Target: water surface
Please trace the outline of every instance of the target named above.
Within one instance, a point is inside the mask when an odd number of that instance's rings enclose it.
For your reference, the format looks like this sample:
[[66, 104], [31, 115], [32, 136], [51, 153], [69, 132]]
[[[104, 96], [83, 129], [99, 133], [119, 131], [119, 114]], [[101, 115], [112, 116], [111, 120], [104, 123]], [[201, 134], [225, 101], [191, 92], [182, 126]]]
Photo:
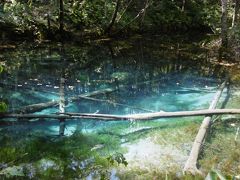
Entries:
[[[22, 107], [29, 105], [57, 100], [64, 97], [66, 101], [65, 112], [76, 112], [110, 114], [117, 114], [121, 115], [162, 111], [175, 111], [194, 110], [207, 108], [215, 93], [217, 88], [226, 75], [223, 67], [211, 63], [208, 58], [208, 52], [198, 47], [197, 42], [179, 39], [162, 43], [162, 38], [158, 37], [138, 38], [126, 41], [95, 43], [90, 45], [64, 44], [51, 44], [23, 43], [15, 49], [2, 52], [0, 56], [4, 70], [0, 75], [0, 98], [7, 106], [9, 112], [17, 112]], [[122, 142], [129, 141], [123, 136], [133, 133], [134, 139], [141, 139], [142, 135], [134, 136], [139, 132], [150, 129], [176, 126], [173, 122], [199, 120], [202, 118], [177, 118], [173, 119], [161, 119], [147, 122], [117, 121], [105, 122], [100, 120], [82, 119], [66, 121], [65, 135], [70, 136], [77, 132], [91, 138], [94, 134], [101, 138], [112, 138], [111, 142], [118, 141]], [[55, 119], [33, 119], [29, 122], [19, 122], [11, 118], [13, 122], [9, 124], [3, 123], [8, 119], [3, 119], [0, 128], [2, 134], [19, 138], [29, 136], [49, 135], [53, 136], [59, 134], [59, 121]], [[109, 88], [114, 90], [109, 93], [91, 96], [97, 100], [93, 100], [80, 99], [74, 102], [68, 101], [69, 98], [95, 91], [100, 91]], [[42, 114], [49, 114], [59, 112], [59, 105], [34, 112]], [[105, 142], [100, 140], [101, 144], [109, 150], [114, 148]], [[85, 142], [93, 145], [99, 143], [99, 138], [95, 143]], [[60, 79], [65, 79], [64, 83]], [[98, 100], [108, 100], [104, 102]]]

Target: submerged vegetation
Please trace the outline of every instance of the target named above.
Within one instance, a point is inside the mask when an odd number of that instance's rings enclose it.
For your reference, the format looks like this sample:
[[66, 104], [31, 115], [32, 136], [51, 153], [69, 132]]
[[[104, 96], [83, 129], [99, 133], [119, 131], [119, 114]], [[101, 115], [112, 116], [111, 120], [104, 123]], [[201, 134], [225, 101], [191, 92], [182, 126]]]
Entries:
[[[16, 176], [30, 178], [37, 177], [45, 179], [52, 178], [56, 179], [59, 178], [83, 178], [92, 175], [106, 176], [110, 173], [108, 168], [118, 164], [123, 164], [128, 165], [121, 153], [112, 151], [119, 148], [119, 141], [110, 137], [109, 135], [104, 135], [100, 136], [91, 134], [84, 134], [76, 132], [72, 136], [63, 138], [55, 137], [48, 137], [47, 135], [34, 133], [18, 133], [14, 136], [9, 135], [6, 131], [1, 131], [1, 151], [0, 155], [1, 161], [1, 177], [5, 176], [9, 177]], [[97, 151], [97, 143], [105, 145], [101, 147], [99, 145], [99, 150]], [[10, 143], [14, 141], [14, 144]]]
[[[209, 108], [213, 98], [221, 83], [227, 79], [226, 88], [220, 92], [221, 97], [216, 108], [239, 108], [240, 59], [239, 0], [204, 1], [198, 0], [147, 0], [143, 1], [129, 0], [74, 0], [70, 1], [62, 0], [31, 0], [27, 1], [17, 0], [2, 0], [0, 4], [0, 179], [148, 179], [240, 179], [240, 158], [239, 115], [227, 115], [211, 116], [209, 132], [202, 138], [206, 141], [196, 142], [201, 144], [200, 154], [197, 158], [197, 171], [182, 171], [188, 158], [203, 117], [160, 118], [153, 120], [145, 119], [141, 121], [130, 119], [110, 120], [107, 115], [128, 115], [144, 113], [189, 111]], [[69, 113], [89, 113], [66, 120], [63, 115], [75, 116]], [[6, 114], [16, 114], [19, 118], [7, 118]], [[54, 118], [44, 118], [40, 115], [54, 115]], [[94, 119], [94, 115], [102, 115], [101, 119]], [[31, 118], [22, 117], [31, 114]]]
[[[160, 111], [176, 111], [206, 108], [221, 80], [228, 73], [233, 83], [230, 94], [234, 95], [227, 103], [228, 108], [238, 108], [237, 84], [238, 80], [235, 67], [227, 66], [216, 63], [210, 58], [206, 62], [205, 57], [209, 51], [198, 47], [198, 39], [193, 45], [189, 45], [189, 39], [183, 40], [177, 37], [174, 41], [160, 44], [157, 43], [165, 38], [145, 39], [138, 38], [127, 41], [80, 46], [67, 44], [62, 48], [53, 44], [35, 44], [25, 47], [18, 45], [17, 49], [4, 51], [3, 56], [3, 66], [1, 86], [1, 93], [8, 110], [13, 112], [24, 106], [36, 103], [48, 102], [59, 98], [60, 77], [64, 64], [65, 72], [65, 94], [66, 98], [107, 88], [117, 88], [117, 91], [101, 95], [95, 95], [92, 100], [84, 99], [68, 103], [65, 108], [66, 112], [80, 112], [122, 114], [132, 114], [141, 112], [145, 110]], [[163, 178], [192, 179], [193, 176], [182, 174], [182, 169], [190, 151], [192, 143], [200, 125], [202, 118], [192, 117], [139, 122], [131, 121], [105, 122], [93, 120], [68, 121], [66, 124], [65, 137], [58, 137], [59, 125], [57, 121], [45, 120], [28, 122], [11, 120], [13, 122], [1, 121], [1, 147], [0, 152], [1, 168], [0, 172], [1, 177], [36, 178], [46, 179], [53, 178], [57, 179], [70, 178], [101, 178], [140, 179]], [[224, 148], [218, 150], [218, 161], [209, 155], [213, 152], [211, 146], [221, 146], [225, 137], [215, 141], [215, 136], [211, 136], [211, 140], [207, 140], [200, 161], [201, 168], [206, 176], [212, 170], [212, 174], [217, 170], [228, 176], [237, 176], [239, 170], [227, 171], [226, 167], [218, 165], [224, 161], [223, 157], [227, 155]], [[58, 107], [51, 107], [37, 113], [46, 114], [58, 112]], [[232, 151], [233, 158], [228, 160], [233, 166], [238, 160], [234, 154], [236, 150]], [[224, 137], [226, 132], [213, 128], [215, 134]], [[181, 40], [181, 45], [174, 44]], [[230, 136], [235, 136], [234, 129]], [[226, 144], [233, 149], [232, 144]], [[100, 61], [99, 58], [105, 59]]]

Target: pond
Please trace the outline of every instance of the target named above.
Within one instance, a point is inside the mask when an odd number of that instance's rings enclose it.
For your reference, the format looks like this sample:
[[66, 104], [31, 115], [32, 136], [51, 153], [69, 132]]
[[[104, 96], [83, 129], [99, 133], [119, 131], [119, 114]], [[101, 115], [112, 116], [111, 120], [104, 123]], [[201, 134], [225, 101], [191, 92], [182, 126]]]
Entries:
[[[7, 111], [13, 113], [22, 112], [40, 114], [54, 114], [60, 112], [126, 115], [150, 112], [167, 111], [171, 112], [175, 111], [194, 110], [207, 108], [218, 87], [227, 75], [224, 67], [211, 63], [208, 57], [208, 51], [198, 47], [199, 40], [191, 41], [180, 38], [166, 41], [163, 37], [137, 37], [127, 40], [97, 42], [90, 44], [69, 44], [45, 43], [41, 44], [24, 42], [18, 45], [13, 50], [3, 50], [0, 56], [2, 69], [0, 82], [1, 102], [7, 106]], [[190, 147], [187, 143], [191, 142], [199, 122], [201, 117], [190, 118], [165, 118], [148, 121], [104, 121], [100, 119], [73, 119], [65, 121], [64, 137], [59, 137], [60, 122], [56, 119], [33, 118], [29, 120], [22, 118], [1, 119], [0, 128], [1, 139], [0, 162], [0, 175], [16, 176], [29, 178], [38, 177], [47, 178], [51, 177], [86, 178], [90, 179], [96, 176], [107, 177], [111, 179], [118, 179], [115, 167], [122, 164], [131, 167], [141, 162], [145, 152], [161, 155], [170, 150], [174, 156], [182, 151], [171, 150], [169, 146], [159, 145], [159, 141], [164, 141], [164, 139], [151, 140], [154, 134], [160, 131], [161, 135], [171, 137], [167, 132], [179, 132], [178, 137], [182, 133], [178, 130], [193, 127], [193, 136], [183, 140], [186, 136], [183, 132], [182, 138], [176, 140], [183, 145], [185, 155], [179, 159], [181, 167], [186, 157]], [[42, 103], [57, 102], [61, 102], [59, 107], [58, 103], [38, 109], [23, 109], [30, 105]], [[144, 167], [158, 166], [159, 162], [154, 162], [154, 156]], [[162, 148], [160, 154], [156, 152], [158, 147]], [[140, 153], [136, 151], [141, 148], [146, 150]], [[125, 172], [118, 169], [119, 172]]]

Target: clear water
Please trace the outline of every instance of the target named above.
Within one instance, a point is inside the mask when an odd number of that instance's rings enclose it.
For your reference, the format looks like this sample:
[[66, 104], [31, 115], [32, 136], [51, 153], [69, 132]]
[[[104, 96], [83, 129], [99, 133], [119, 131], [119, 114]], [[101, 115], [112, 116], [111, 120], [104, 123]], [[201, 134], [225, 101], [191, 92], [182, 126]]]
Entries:
[[[112, 88], [117, 90], [110, 93], [92, 96], [92, 98], [110, 101], [123, 104], [119, 105], [111, 103], [80, 99], [77, 101], [66, 103], [65, 112], [99, 113], [104, 114], [127, 114], [146, 113], [147, 110], [154, 112], [161, 111], [175, 111], [192, 110], [208, 108], [209, 104], [213, 97], [217, 87], [223, 80], [225, 75], [225, 71], [222, 66], [215, 65], [208, 61], [208, 55], [207, 51], [197, 47], [195, 42], [190, 42], [186, 40], [178, 39], [166, 43], [162, 44], [163, 40], [157, 36], [152, 38], [138, 38], [126, 41], [98, 43], [87, 45], [66, 44], [62, 46], [58, 44], [34, 44], [24, 43], [18, 46], [16, 49], [3, 51], [0, 56], [1, 64], [5, 69], [0, 75], [0, 95], [1, 101], [7, 104], [9, 112], [15, 112], [20, 108], [27, 105], [52, 101], [60, 99], [60, 80], [63, 76], [66, 80], [64, 86], [64, 95], [65, 99], [86, 93]], [[170, 127], [172, 122], [181, 120], [192, 121], [200, 118], [176, 118], [172, 119], [161, 119], [150, 121], [137, 122], [123, 121], [113, 121], [107, 122], [99, 120], [84, 119], [72, 120], [66, 121], [65, 135], [69, 137], [76, 132], [80, 132], [86, 135], [97, 134], [99, 137], [113, 134], [121, 136], [144, 129], [148, 129], [167, 126]], [[38, 121], [34, 119], [29, 122], [18, 122], [14, 118], [12, 123], [6, 123], [6, 119], [1, 119], [0, 132], [5, 133], [18, 138], [24, 134], [31, 134], [58, 135], [59, 131], [59, 120], [49, 119]], [[59, 112], [59, 107], [55, 106], [34, 113], [45, 114], [49, 114]], [[122, 137], [120, 141], [126, 141]]]
[[[190, 110], [206, 108], [211, 100], [216, 89], [224, 75], [224, 70], [217, 66], [211, 65], [205, 58], [207, 52], [185, 42], [163, 45], [158, 43], [161, 41], [158, 38], [154, 39], [136, 39], [127, 42], [123, 41], [112, 43], [101, 43], [94, 45], [70, 45], [48, 44], [44, 45], [34, 44], [25, 44], [14, 50], [1, 53], [2, 64], [5, 69], [1, 75], [0, 86], [1, 98], [8, 106], [8, 111], [14, 112], [21, 107], [37, 103], [51, 101], [59, 99], [60, 80], [61, 76], [66, 79], [64, 87], [65, 99], [78, 95], [102, 89], [119, 87], [118, 90], [107, 94], [93, 96], [94, 98], [108, 100], [123, 104], [122, 106], [104, 102], [93, 101], [81, 99], [75, 102], [70, 102], [66, 105], [65, 112], [72, 112], [96, 113], [113, 114], [131, 114], [143, 112], [140, 108], [155, 112], [158, 111], [175, 111]], [[36, 130], [40, 126], [46, 126], [49, 133], [53, 134], [58, 132], [58, 122], [45, 122], [35, 126]], [[96, 121], [92, 122], [88, 120], [85, 125], [80, 127], [89, 126], [87, 131], [92, 131], [98, 129], [101, 122]], [[54, 113], [59, 111], [58, 107], [44, 109], [35, 113], [48, 114]], [[67, 131], [75, 132], [78, 122], [75, 121], [67, 126]], [[111, 128], [113, 122], [103, 123], [105, 127], [109, 123]], [[93, 128], [91, 124], [95, 124]]]

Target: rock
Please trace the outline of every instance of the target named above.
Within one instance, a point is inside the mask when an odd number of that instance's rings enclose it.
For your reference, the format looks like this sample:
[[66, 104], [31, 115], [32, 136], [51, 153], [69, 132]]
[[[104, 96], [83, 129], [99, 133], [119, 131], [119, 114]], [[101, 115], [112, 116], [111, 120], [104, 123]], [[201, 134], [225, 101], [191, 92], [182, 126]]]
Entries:
[[52, 169], [56, 170], [60, 170], [60, 166], [59, 165], [58, 166], [56, 162], [50, 159], [42, 159], [38, 162], [37, 166], [40, 171], [45, 171], [51, 168]]
[[24, 166], [25, 170], [26, 171], [24, 171], [26, 176], [30, 179], [33, 179], [36, 175], [36, 168], [32, 165], [34, 164], [29, 163], [31, 164], [27, 164]]
[[13, 167], [8, 167], [0, 171], [0, 175], [3, 175], [7, 177], [7, 178], [19, 176], [25, 176], [23, 170], [23, 166], [11, 166]]

